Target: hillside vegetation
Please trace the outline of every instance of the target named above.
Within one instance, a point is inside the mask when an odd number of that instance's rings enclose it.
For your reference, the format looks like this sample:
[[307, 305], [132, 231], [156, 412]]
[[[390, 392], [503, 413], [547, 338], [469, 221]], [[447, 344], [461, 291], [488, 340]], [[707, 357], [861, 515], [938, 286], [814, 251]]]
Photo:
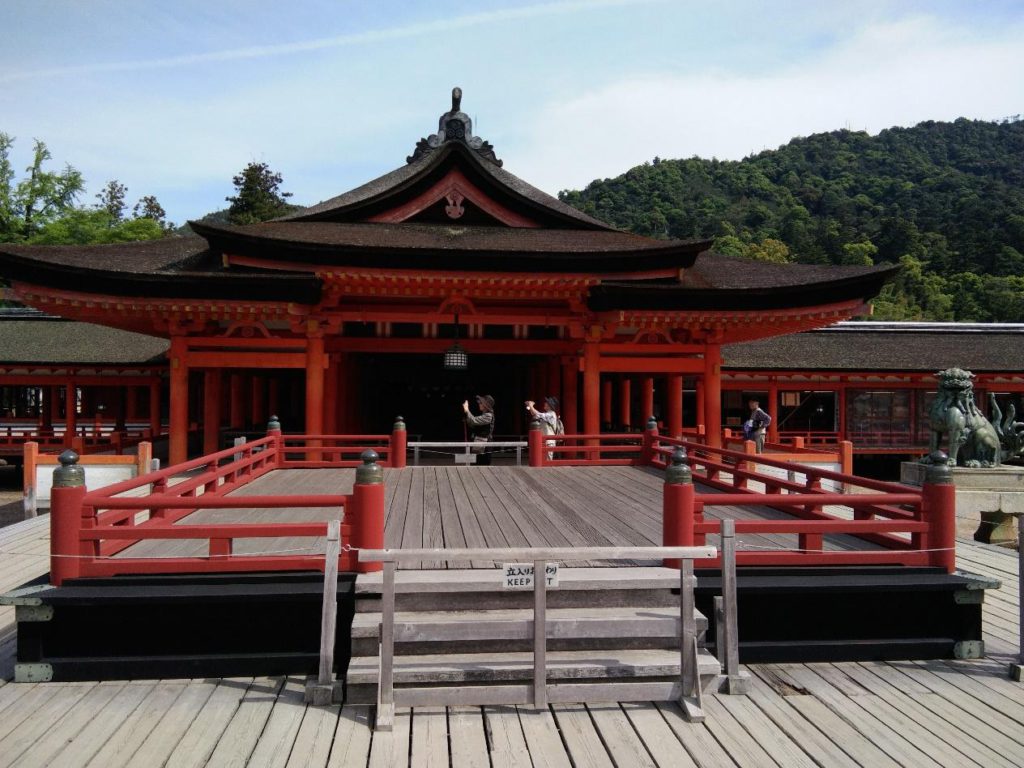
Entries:
[[911, 128], [891, 128], [873, 136], [863, 132], [839, 131], [795, 139], [784, 146], [737, 161], [655, 159], [616, 178], [595, 181], [581, 191], [566, 191], [559, 194], [563, 201], [619, 227], [649, 236], [680, 238], [714, 237], [716, 251], [755, 259], [809, 263], [854, 264], [900, 263], [905, 269], [875, 302], [874, 319], [1024, 322], [1024, 122], [1018, 116], [999, 123], [961, 119], [954, 122], [925, 122]]

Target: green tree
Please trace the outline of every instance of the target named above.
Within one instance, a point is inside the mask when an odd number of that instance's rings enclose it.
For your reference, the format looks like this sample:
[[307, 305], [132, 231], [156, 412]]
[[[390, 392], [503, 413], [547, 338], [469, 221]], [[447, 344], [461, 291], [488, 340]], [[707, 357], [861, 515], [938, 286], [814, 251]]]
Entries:
[[97, 207], [107, 212], [113, 222], [119, 222], [123, 220], [126, 206], [125, 200], [127, 188], [115, 179], [107, 182], [102, 191], [94, 196], [99, 200]]
[[174, 224], [166, 220], [166, 212], [155, 196], [148, 195], [141, 198], [134, 207], [133, 212], [134, 219], [149, 219], [156, 222], [165, 232], [171, 232], [174, 228]]
[[15, 139], [7, 134], [0, 132], [0, 241], [17, 242], [29, 238], [42, 227], [72, 209], [78, 195], [82, 192], [84, 185], [81, 173], [68, 164], [59, 172], [44, 170], [44, 164], [52, 157], [44, 142], [35, 139], [32, 164], [26, 169], [26, 177], [15, 184], [15, 176], [10, 159], [10, 150]]
[[49, 245], [68, 244], [86, 245], [156, 239], [164, 236], [164, 229], [154, 220], [147, 218], [128, 219], [118, 222], [113, 220], [106, 210], [100, 208], [90, 209], [76, 208], [42, 226], [27, 242], [31, 244]]
[[243, 225], [265, 221], [285, 214], [296, 208], [287, 202], [286, 198], [290, 197], [291, 193], [281, 191], [282, 175], [272, 171], [266, 163], [250, 162], [241, 173], [233, 177], [233, 183], [236, 189], [236, 195], [224, 198], [231, 203], [229, 210], [229, 220], [234, 224]]

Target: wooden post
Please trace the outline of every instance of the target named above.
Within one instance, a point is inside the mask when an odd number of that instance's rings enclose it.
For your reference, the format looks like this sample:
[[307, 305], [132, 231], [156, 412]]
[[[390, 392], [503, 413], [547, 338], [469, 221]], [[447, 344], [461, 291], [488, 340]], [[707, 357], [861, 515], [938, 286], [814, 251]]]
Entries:
[[927, 468], [922, 490], [923, 517], [928, 524], [928, 533], [924, 540], [926, 549], [930, 550], [928, 557], [931, 566], [944, 568], [949, 574], [955, 572], [955, 546], [956, 528], [955, 505], [955, 488], [950, 470], [946, 463], [946, 455], [940, 451], [934, 451], [929, 457], [933, 463]]
[[[1016, 663], [1011, 662], [1009, 666], [1010, 677], [1018, 682], [1024, 681], [1024, 595], [1021, 595], [1018, 587], [1018, 598], [1019, 620], [1018, 629], [1020, 654]], [[1017, 513], [1018, 531], [1018, 571], [1019, 579], [1018, 584], [1024, 584], [1024, 514]]]
[[666, 430], [670, 437], [679, 439], [682, 435], [682, 392], [683, 378], [681, 374], [668, 374], [666, 378], [666, 407], [667, 413]]
[[274, 457], [269, 463], [276, 465], [277, 468], [283, 468], [285, 461], [284, 443], [280, 421], [276, 415], [272, 415], [267, 425], [267, 435], [275, 438], [273, 447]]
[[243, 391], [243, 377], [241, 373], [237, 372], [232, 372], [229, 376], [229, 427], [232, 429], [239, 429], [243, 427], [245, 422], [245, 416], [244, 407], [245, 403]]
[[144, 441], [138, 444], [136, 450], [136, 470], [138, 477], [150, 473], [152, 466], [152, 442]]
[[533, 705], [535, 709], [546, 709], [548, 705], [547, 701], [546, 678], [546, 560], [534, 560], [534, 637], [533, 660], [534, 673], [533, 680]]
[[772, 419], [768, 427], [766, 438], [769, 442], [778, 443], [779, 437], [778, 433], [779, 415], [779, 401], [777, 380], [773, 377], [770, 381], [768, 392], [768, 401], [766, 405], [767, 412]]
[[[356, 476], [352, 497], [352, 504], [355, 508], [351, 523], [352, 546], [357, 549], [384, 549], [385, 501], [383, 478], [383, 470], [377, 462], [379, 455], [371, 449], [366, 449], [361, 456], [363, 463], [356, 471]], [[381, 562], [357, 562], [356, 567], [357, 572], [363, 573], [382, 570]]]
[[543, 426], [539, 419], [535, 419], [530, 424], [528, 435], [528, 463], [531, 468], [536, 468], [543, 467], [546, 459], [545, 453], [544, 436]]
[[725, 643], [726, 675], [723, 691], [729, 694], [745, 694], [749, 692], [750, 684], [749, 674], [740, 672], [738, 654], [738, 623], [735, 521], [730, 519], [722, 519], [721, 524], [721, 545], [722, 583], [724, 603], [724, 637], [716, 637], [716, 643]]
[[24, 511], [26, 519], [37, 516], [37, 496], [38, 492], [36, 478], [37, 473], [38, 443], [33, 441], [29, 441], [24, 444], [23, 451], [23, 483]]
[[70, 447], [77, 432], [77, 388], [74, 379], [69, 379], [65, 389], [65, 422], [64, 445]]
[[621, 426], [628, 432], [631, 425], [631, 380], [626, 374], [620, 379], [619, 388], [619, 421]]
[[207, 455], [217, 452], [221, 447], [219, 443], [221, 422], [222, 384], [222, 373], [220, 369], [207, 369], [204, 374], [203, 411], [203, 454]]
[[562, 368], [562, 410], [561, 417], [567, 434], [575, 434], [579, 433], [577, 395], [578, 379], [578, 359], [574, 357], [563, 359]]
[[707, 344], [705, 351], [704, 392], [704, 415], [705, 435], [707, 444], [712, 447], [721, 447], [721, 432], [722, 426], [721, 415], [721, 357], [719, 344]]
[[396, 564], [393, 560], [383, 563], [382, 618], [380, 629], [380, 644], [379, 651], [380, 667], [378, 689], [377, 714], [375, 729], [382, 731], [392, 731], [394, 717], [394, 682], [393, 671], [395, 592], [395, 576]]
[[[583, 394], [584, 416], [583, 433], [588, 434], [597, 434], [601, 431], [600, 418], [600, 362], [599, 347], [595, 341], [587, 341], [584, 346]], [[588, 445], [594, 442], [588, 441]]]
[[322, 336], [312, 336], [307, 338], [306, 363], [306, 400], [305, 429], [307, 435], [323, 434], [324, 357], [324, 340]]
[[82, 501], [87, 492], [84, 469], [78, 465], [79, 455], [71, 450], [66, 450], [59, 456], [60, 466], [54, 470], [50, 510], [51, 561], [50, 566], [50, 583], [54, 586], [59, 586], [69, 579], [78, 578], [81, 574], [81, 556], [83, 551], [80, 541], [83, 514]]
[[652, 414], [646, 423], [643, 439], [640, 462], [643, 466], [652, 465], [658, 457], [657, 446], [658, 429], [656, 421]]
[[[672, 455], [671, 465], [666, 468], [663, 490], [663, 546], [694, 546], [694, 511], [695, 491], [692, 481], [692, 473], [686, 461], [686, 452], [678, 446]], [[666, 559], [663, 564], [670, 568], [680, 568], [682, 564], [679, 559]]]
[[398, 415], [394, 423], [391, 436], [389, 449], [390, 455], [390, 466], [393, 468], [405, 468], [407, 464], [406, 460], [407, 456], [407, 432], [406, 425], [401, 415]]
[[158, 380], [153, 382], [149, 386], [149, 405], [150, 437], [155, 440], [161, 433], [160, 381]]
[[702, 691], [699, 677], [697, 637], [695, 611], [695, 594], [696, 578], [693, 573], [693, 559], [685, 559], [681, 561], [680, 574], [680, 674], [681, 690], [680, 705], [688, 722], [703, 722], [705, 715], [703, 710]]
[[646, 375], [641, 378], [641, 417], [646, 420], [654, 418], [654, 376]]
[[340, 554], [340, 520], [329, 520], [327, 528], [324, 575], [319, 668], [317, 682], [314, 686], [307, 686], [307, 698], [314, 706], [327, 706], [333, 702], [334, 667], [334, 652], [336, 637], [338, 561]]
[[323, 432], [327, 434], [340, 434], [337, 428], [338, 420], [338, 369], [337, 364], [338, 354], [325, 354], [326, 363], [324, 387]]
[[600, 401], [601, 423], [602, 428], [614, 431], [612, 424], [613, 386], [610, 378], [606, 378], [601, 382], [600, 391]]
[[174, 335], [171, 340], [170, 357], [169, 453], [168, 459], [170, 466], [186, 462], [188, 451], [189, 413], [189, 389], [188, 384], [189, 374], [186, 338]]

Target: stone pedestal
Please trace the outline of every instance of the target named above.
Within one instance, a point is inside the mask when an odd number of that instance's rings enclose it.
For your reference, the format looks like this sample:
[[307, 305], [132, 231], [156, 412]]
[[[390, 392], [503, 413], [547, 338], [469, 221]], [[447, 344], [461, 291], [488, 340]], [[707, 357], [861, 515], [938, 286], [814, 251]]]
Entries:
[[[975, 468], [955, 467], [950, 469], [956, 490], [957, 535], [961, 537], [971, 537], [987, 543], [1012, 543], [1017, 539], [1013, 515], [1024, 513], [1024, 467], [1004, 465], [992, 468]], [[922, 486], [927, 466], [916, 462], [902, 462], [901, 467], [901, 483]]]

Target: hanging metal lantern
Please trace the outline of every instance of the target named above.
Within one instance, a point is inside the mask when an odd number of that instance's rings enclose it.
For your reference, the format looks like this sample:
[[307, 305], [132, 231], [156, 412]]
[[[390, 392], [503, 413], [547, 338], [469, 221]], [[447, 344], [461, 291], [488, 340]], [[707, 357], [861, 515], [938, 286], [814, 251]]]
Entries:
[[468, 353], [458, 344], [459, 334], [459, 324], [458, 313], [454, 318], [454, 343], [444, 352], [443, 363], [444, 369], [449, 370], [466, 370], [468, 367]]

